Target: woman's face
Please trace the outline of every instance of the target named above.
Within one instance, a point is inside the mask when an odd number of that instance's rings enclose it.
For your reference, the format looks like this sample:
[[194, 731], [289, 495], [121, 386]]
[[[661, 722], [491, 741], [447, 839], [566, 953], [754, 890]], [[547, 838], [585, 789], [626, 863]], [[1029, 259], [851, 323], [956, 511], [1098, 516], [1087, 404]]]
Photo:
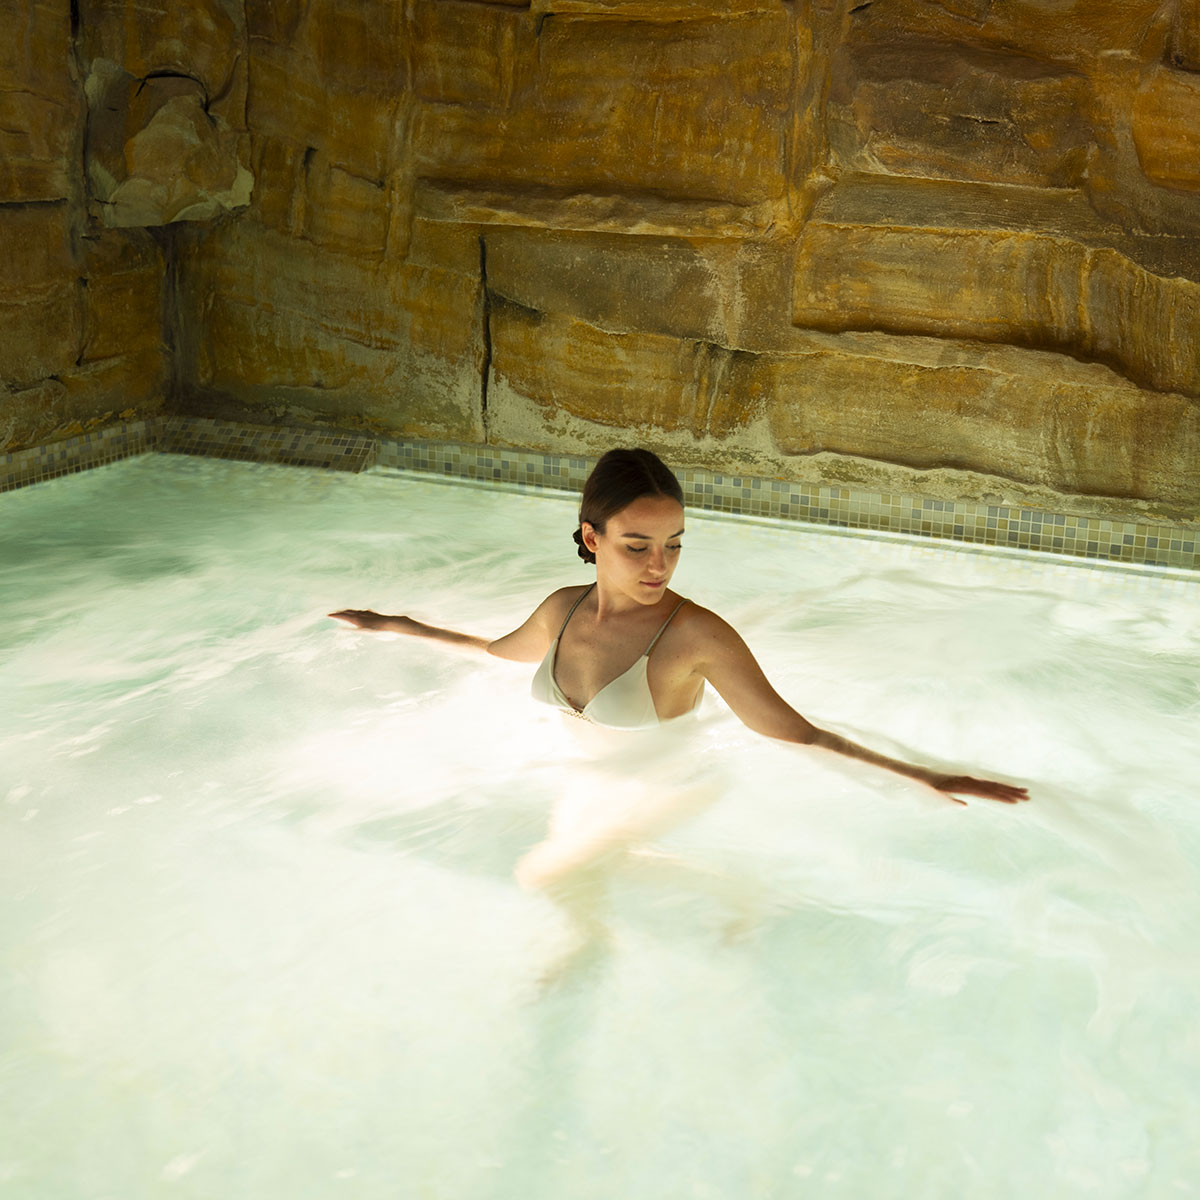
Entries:
[[604, 533], [598, 533], [590, 523], [582, 523], [583, 541], [596, 556], [597, 577], [642, 604], [653, 605], [661, 598], [675, 570], [681, 549], [681, 536], [684, 530], [684, 509], [673, 497], [647, 496], [636, 500], [608, 519]]

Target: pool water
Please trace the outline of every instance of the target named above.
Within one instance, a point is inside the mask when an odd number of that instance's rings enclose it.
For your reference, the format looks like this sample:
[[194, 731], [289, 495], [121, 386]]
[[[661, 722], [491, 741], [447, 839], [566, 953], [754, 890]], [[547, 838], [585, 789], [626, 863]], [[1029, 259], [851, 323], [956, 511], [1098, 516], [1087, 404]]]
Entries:
[[755, 737], [710, 694], [677, 766], [716, 780], [717, 801], [596, 884], [604, 935], [581, 949], [561, 906], [513, 883], [513, 863], [543, 836], [552, 807], [598, 781], [556, 716], [527, 698], [532, 667], [346, 628], [323, 617], [331, 608], [371, 607], [491, 636], [513, 628], [548, 590], [592, 577], [573, 552], [574, 501], [381, 473], [358, 475], [150, 455], [7, 495], [0, 504], [0, 1074], [0, 1196], [48, 1200], [158, 1197], [393, 1200], [745, 1200], [823, 1197], [1174, 1197], [1200, 1194], [1200, 582], [691, 514], [675, 587], [733, 622], [783, 694], [812, 719], [884, 751], [1028, 784], [1029, 805], [950, 804], [895, 777]]

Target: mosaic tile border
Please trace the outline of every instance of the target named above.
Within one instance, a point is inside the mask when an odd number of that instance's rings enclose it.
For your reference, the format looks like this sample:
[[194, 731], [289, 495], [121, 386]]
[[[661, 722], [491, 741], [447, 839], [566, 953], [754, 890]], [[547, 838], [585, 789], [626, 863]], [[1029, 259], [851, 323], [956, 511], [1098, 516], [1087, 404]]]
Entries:
[[573, 491], [580, 491], [596, 461], [595, 457], [574, 456], [498, 447], [446, 442], [380, 440], [377, 467], [438, 474], [453, 478]]
[[157, 448], [160, 418], [151, 418], [114, 424], [98, 430], [46, 445], [8, 453], [0, 454], [0, 492], [6, 491], [85, 470]]
[[[1102, 517], [1055, 513], [1033, 507], [936, 500], [897, 492], [879, 493], [832, 485], [790, 482], [686, 468], [679, 473], [688, 506], [744, 516], [800, 521], [823, 526], [938, 539], [982, 547], [1045, 552], [1093, 561], [1200, 571], [1200, 525], [1126, 522]], [[485, 482], [579, 491], [592, 465], [594, 458], [449, 442], [382, 439], [362, 432], [247, 425], [196, 417], [164, 417], [124, 423], [42, 447], [0, 455], [0, 492], [68, 474], [137, 454], [159, 451], [359, 472], [375, 466]]]
[[248, 426], [228, 421], [191, 417], [169, 417], [164, 419], [156, 449], [165, 452], [340, 470], [357, 473], [375, 464], [379, 442], [371, 435], [353, 431]]
[[0, 455], [0, 492], [71, 474], [139, 454], [155, 451], [358, 472], [374, 465], [379, 449], [379, 439], [361, 432], [245, 425], [205, 418], [171, 416], [118, 423], [96, 431], [38, 447]]
[[1156, 566], [1200, 570], [1200, 528], [1164, 524], [1145, 524], [1072, 514], [1053, 513], [1033, 507], [936, 500], [899, 493], [873, 493], [843, 487], [715, 475], [692, 483], [702, 497], [693, 503], [720, 511], [794, 519], [828, 526], [954, 541], [985, 547], [1045, 552], [1130, 565]]
[[[983, 547], [1038, 551], [1121, 564], [1200, 570], [1200, 526], [1149, 524], [1050, 512], [1032, 507], [935, 500], [899, 493], [878, 493], [830, 485], [790, 482], [684, 468], [678, 472], [687, 506], [746, 516], [799, 521], [826, 526], [946, 540]], [[378, 466], [446, 476], [579, 491], [595, 459], [454, 443], [381, 441]]]

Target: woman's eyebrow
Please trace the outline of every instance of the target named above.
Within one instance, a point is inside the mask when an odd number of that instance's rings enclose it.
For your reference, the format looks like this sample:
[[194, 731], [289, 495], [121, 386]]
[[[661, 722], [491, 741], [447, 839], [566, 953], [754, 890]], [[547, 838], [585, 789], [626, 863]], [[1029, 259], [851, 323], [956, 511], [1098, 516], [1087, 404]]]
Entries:
[[[648, 535], [641, 533], [629, 532], [619, 536], [627, 539], [652, 540], [652, 535]], [[682, 536], [686, 530], [682, 529], [668, 536], [674, 538]]]

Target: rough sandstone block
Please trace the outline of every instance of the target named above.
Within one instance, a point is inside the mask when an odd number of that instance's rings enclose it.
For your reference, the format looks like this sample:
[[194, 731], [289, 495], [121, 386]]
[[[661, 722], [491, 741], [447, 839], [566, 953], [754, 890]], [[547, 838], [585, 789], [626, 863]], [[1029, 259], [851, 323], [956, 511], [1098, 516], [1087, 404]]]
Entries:
[[548, 231], [492, 226], [481, 234], [486, 246], [486, 270], [488, 291], [530, 309], [573, 317], [611, 333], [644, 332], [707, 341], [734, 349], [777, 348], [791, 337], [791, 312], [787, 300], [794, 271], [792, 247], [787, 241], [698, 240], [585, 232]]
[[163, 256], [158, 245], [148, 233], [135, 230], [117, 232], [104, 230], [85, 240], [83, 266], [86, 273], [84, 323], [81, 362], [94, 363], [131, 354], [146, 355], [160, 360], [160, 368], [165, 365], [165, 352], [161, 330], [164, 274]]
[[[400, 93], [408, 82], [407, 49], [404, 27], [405, 4], [389, 0], [277, 0], [246, 4], [246, 21], [253, 56], [267, 55], [278, 61], [288, 59], [294, 74], [336, 94], [362, 93], [384, 101]], [[278, 114], [286, 119], [285, 109]]]
[[1145, 392], [1114, 377], [1105, 382], [1056, 381], [1050, 355], [1042, 379], [1002, 373], [983, 366], [931, 366], [820, 351], [811, 355], [763, 356], [741, 360], [751, 377], [740, 384], [742, 391], [763, 396], [779, 450], [788, 455], [809, 455], [824, 451], [891, 462], [918, 469], [949, 468], [972, 470], [1060, 491], [1187, 503], [1200, 495], [1200, 406], [1181, 396]]
[[1140, 164], [1148, 179], [1161, 186], [1191, 192], [1200, 191], [1200, 74], [1166, 70], [1159, 70], [1150, 74], [1135, 96], [1131, 120], [1133, 138]]
[[252, 144], [252, 167], [257, 183], [253, 204], [256, 217], [265, 226], [337, 251], [380, 259], [387, 249], [395, 196], [385, 181], [361, 178], [332, 162], [323, 151], [274, 137], [257, 137]]
[[1179, 0], [1169, 46], [1169, 61], [1177, 68], [1190, 71], [1200, 71], [1200, 0]]
[[448, 3], [444, 0], [413, 0], [409, 8], [406, 36], [412, 63], [412, 85], [414, 94], [422, 100], [440, 104], [463, 104], [485, 109], [505, 109], [511, 104], [519, 75], [531, 69], [535, 38], [526, 6], [512, 8], [474, 3]]
[[422, 178], [481, 184], [495, 189], [529, 187], [601, 194], [635, 192], [652, 209], [658, 197], [751, 205], [783, 196], [785, 181], [785, 135], [789, 127], [793, 64], [790, 18], [782, 11], [773, 16], [665, 24], [554, 16], [544, 22], [529, 66], [505, 111], [425, 102], [418, 109], [413, 136], [414, 171]]
[[484, 272], [481, 243], [485, 231], [474, 225], [426, 220], [414, 220], [405, 260], [409, 265], [438, 268], [466, 275], [482, 276]]
[[792, 114], [793, 79], [806, 46], [792, 12], [765, 5], [738, 5], [736, 12], [716, 12], [711, 4], [670, 5], [671, 19], [643, 4], [524, 12], [500, 6], [419, 0], [412, 6], [415, 106], [411, 129], [415, 219], [601, 232], [741, 238], [792, 220], [789, 187], [799, 164], [811, 159], [815, 129]]
[[325, 154], [330, 161], [361, 179], [382, 180], [387, 177], [399, 131], [397, 127], [398, 102], [363, 91], [330, 88], [305, 67], [303, 60], [276, 46], [255, 41], [250, 64], [250, 93], [248, 105], [248, 122], [255, 135], [304, 145]]
[[332, 420], [400, 435], [483, 440], [480, 411], [482, 348], [479, 319], [482, 306], [478, 280], [442, 270], [382, 264], [337, 253], [251, 225], [231, 226], [200, 240], [187, 258], [181, 316], [183, 365], [194, 388], [299, 419]]
[[[779, 6], [771, 0], [532, 0], [530, 6], [533, 13], [539, 17], [552, 14], [620, 17], [624, 20], [670, 22], [682, 20], [718, 19], [750, 15], [775, 15]], [[520, 0], [501, 0], [501, 2], [520, 3]]]
[[643, 333], [611, 333], [568, 317], [539, 313], [500, 301], [490, 308], [491, 377], [542, 407], [549, 422], [560, 412], [616, 429], [652, 429], [726, 438], [753, 416], [727, 384], [737, 352], [703, 341]]
[[0, 206], [0, 243], [11, 251], [0, 256], [0, 333], [5, 351], [0, 366], [0, 446], [20, 447], [50, 441], [105, 423], [118, 413], [153, 412], [160, 406], [165, 389], [166, 361], [160, 333], [162, 259], [150, 238], [132, 239], [120, 232], [75, 239], [69, 204], [23, 207]]
[[1088, 0], [1084, 3], [1055, 4], [1051, 11], [1042, 0], [893, 0], [889, 2], [858, 3], [853, 6], [846, 36], [847, 42], [884, 44], [912, 36], [934, 44], [954, 43], [985, 47], [1041, 61], [1092, 66], [1105, 56], [1120, 52], [1135, 54], [1142, 51], [1148, 38], [1166, 39], [1171, 11], [1157, 0]]
[[70, 13], [65, 3], [0, 0], [0, 109], [0, 203], [58, 200], [72, 194], [72, 152], [82, 109], [80, 98], [70, 72]]
[[94, 59], [86, 86], [90, 113], [86, 154], [93, 213], [109, 227], [159, 226], [182, 220], [205, 220], [248, 204], [253, 178], [241, 160], [243, 136], [206, 110], [202, 87], [196, 80], [175, 75], [139, 80], [109, 59]]
[[[978, 6], [909, 0], [881, 3], [855, 4], [842, 31], [830, 41], [831, 97], [827, 118], [831, 144], [850, 169], [1082, 188], [1095, 210], [1125, 229], [1171, 235], [1196, 221], [1184, 198], [1165, 191], [1142, 171], [1130, 137], [1130, 111], [1143, 76], [1163, 61], [1187, 65], [1196, 0], [1160, 4], [1152, 0], [1099, 0], [1046, 7], [1044, 0], [1007, 0]], [[1188, 104], [1175, 112], [1184, 140], [1192, 138], [1196, 119]], [[944, 82], [943, 94], [928, 85]]]
[[719, 282], [715, 269], [700, 250], [683, 240], [596, 233], [575, 233], [496, 227], [484, 231], [488, 291], [527, 309], [570, 316], [610, 332], [625, 333], [639, 331], [720, 341], [724, 335]]
[[187, 0], [186, 4], [166, 0], [79, 0], [79, 22], [81, 34], [77, 50], [87, 63], [99, 58], [118, 63], [131, 75], [143, 80], [149, 76], [171, 74], [192, 79], [198, 84], [206, 104], [219, 99], [233, 86], [236, 67], [245, 43], [245, 22], [241, 4], [232, 5], [216, 0]]
[[27, 388], [13, 388], [0, 381], [0, 447], [7, 450], [46, 444], [108, 425], [116, 419], [154, 416], [163, 409], [165, 377], [164, 361], [161, 354], [143, 351], [95, 363], [69, 367]]
[[6, 249], [0, 256], [0, 328], [3, 332], [5, 353], [0, 369], [11, 388], [28, 388], [74, 364], [81, 350], [83, 330], [83, 280], [75, 262], [72, 241], [71, 215], [67, 203], [30, 206], [0, 206], [0, 245]]
[[417, 179], [412, 188], [413, 220], [482, 225], [504, 225], [538, 229], [596, 232], [645, 236], [726, 239], [760, 239], [769, 235], [781, 213], [773, 200], [749, 206], [721, 201], [693, 200], [629, 193], [595, 194], [524, 184], [493, 187], [485, 182], [465, 183]]
[[829, 134], [832, 147], [845, 170], [1060, 187], [1078, 186], [1087, 168], [1095, 121], [1091, 81], [1078, 70], [1066, 70], [1025, 56], [969, 46], [941, 46], [892, 38], [883, 44], [844, 47], [832, 72], [833, 82], [829, 105]]
[[[945, 222], [933, 223], [929, 206], [937, 185], [913, 187], [882, 179], [850, 181], [842, 195], [835, 188], [818, 208], [798, 243], [794, 317], [797, 325], [824, 330], [870, 329], [1047, 347], [1109, 362], [1133, 381], [1152, 388], [1200, 396], [1200, 283], [1156, 275], [1117, 251], [1092, 244], [1102, 233], [1040, 227], [1043, 197], [1033, 193], [1026, 199], [1013, 189], [985, 190], [975, 199], [980, 218], [969, 222], [965, 205], [956, 207], [949, 192]], [[887, 217], [862, 224], [857, 221], [872, 205]]]

